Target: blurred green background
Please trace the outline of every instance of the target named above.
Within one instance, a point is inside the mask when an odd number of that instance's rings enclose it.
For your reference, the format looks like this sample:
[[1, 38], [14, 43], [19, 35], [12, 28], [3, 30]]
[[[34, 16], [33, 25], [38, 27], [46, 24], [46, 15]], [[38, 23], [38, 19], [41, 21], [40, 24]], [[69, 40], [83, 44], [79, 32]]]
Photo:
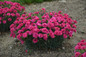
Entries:
[[51, 0], [0, 0], [1, 1], [8, 1], [17, 2], [21, 4], [21, 5], [26, 4], [37, 3], [41, 3], [45, 1], [53, 1]]

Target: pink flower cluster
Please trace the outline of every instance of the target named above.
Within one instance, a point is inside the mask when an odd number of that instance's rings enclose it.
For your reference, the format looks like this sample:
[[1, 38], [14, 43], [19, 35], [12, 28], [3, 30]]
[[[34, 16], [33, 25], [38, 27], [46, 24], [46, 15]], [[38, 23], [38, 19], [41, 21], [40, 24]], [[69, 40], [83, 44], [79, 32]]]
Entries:
[[6, 1], [2, 2], [0, 0], [0, 25], [1, 23], [6, 24], [8, 22], [13, 21], [14, 18], [14, 20], [18, 17], [20, 17], [20, 14], [26, 9], [18, 3], [14, 2], [16, 3], [14, 3], [10, 1]]
[[75, 33], [76, 31], [76, 25], [74, 25], [78, 22], [76, 20], [72, 20], [69, 16], [68, 14], [63, 14], [61, 11], [57, 12], [49, 12], [47, 13], [44, 7], [43, 9], [42, 7], [41, 11], [36, 12], [32, 13], [29, 13], [27, 17], [25, 14], [24, 14], [13, 23], [10, 27], [11, 34], [10, 35], [11, 37], [15, 37], [16, 36], [18, 40], [20, 40], [23, 45], [24, 41], [21, 39], [26, 38], [27, 38], [31, 36], [34, 37], [32, 39], [33, 43], [37, 43], [41, 37], [43, 39], [46, 41], [47, 41], [49, 37], [54, 38], [56, 38], [56, 36], [63, 36], [64, 38], [71, 37], [72, 37], [74, 31]]
[[75, 57], [86, 57], [86, 41], [85, 40], [81, 40], [75, 47]]

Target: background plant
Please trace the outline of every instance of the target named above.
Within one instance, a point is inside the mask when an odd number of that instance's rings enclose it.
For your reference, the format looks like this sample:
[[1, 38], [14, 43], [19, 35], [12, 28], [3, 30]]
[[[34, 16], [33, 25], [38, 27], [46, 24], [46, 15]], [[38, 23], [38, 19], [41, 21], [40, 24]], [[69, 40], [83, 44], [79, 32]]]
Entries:
[[21, 5], [26, 4], [37, 3], [41, 3], [45, 1], [53, 1], [51, 0], [0, 0], [1, 1], [10, 1], [20, 3]]
[[76, 31], [76, 25], [74, 25], [78, 22], [76, 20], [72, 20], [69, 16], [68, 14], [63, 14], [61, 11], [57, 12], [52, 11], [54, 12], [46, 12], [46, 9], [44, 8], [42, 8], [41, 11], [30, 13], [27, 15], [24, 14], [10, 26], [10, 30], [11, 32], [10, 36], [13, 37], [17, 37], [18, 40], [21, 41], [22, 45], [25, 41], [25, 43], [28, 49], [29, 48], [31, 47], [45, 49], [45, 48], [48, 49], [54, 49], [59, 47], [59, 49], [62, 45], [63, 40], [69, 37], [72, 37], [74, 31], [75, 33]]
[[9, 26], [19, 17], [20, 17], [20, 15], [24, 13], [25, 8], [18, 3], [14, 2], [16, 3], [14, 3], [10, 1], [6, 1], [2, 2], [0, 0], [0, 32], [4, 32], [9, 30]]
[[0, 0], [0, 1], [5, 2], [3, 1], [8, 1], [20, 3], [22, 6], [24, 4], [23, 0]]
[[85, 40], [81, 40], [75, 47], [75, 57], [86, 57], [86, 41]]

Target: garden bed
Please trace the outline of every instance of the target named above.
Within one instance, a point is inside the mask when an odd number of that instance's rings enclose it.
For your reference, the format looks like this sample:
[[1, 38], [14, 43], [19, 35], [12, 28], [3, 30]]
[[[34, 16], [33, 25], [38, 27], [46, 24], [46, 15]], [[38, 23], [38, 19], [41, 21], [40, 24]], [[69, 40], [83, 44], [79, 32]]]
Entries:
[[80, 40], [84, 38], [85, 40], [86, 38], [86, 22], [85, 18], [86, 20], [85, 14], [86, 16], [85, 3], [86, 1], [84, 0], [80, 1], [82, 0], [73, 0], [75, 1], [71, 0], [67, 0], [66, 2], [60, 2], [56, 1], [50, 2], [46, 2], [39, 4], [37, 4], [25, 5], [27, 13], [28, 12], [30, 12], [36, 10], [36, 11], [42, 8], [45, 8], [49, 11], [58, 11], [60, 10], [64, 12], [64, 13], [68, 13], [72, 18], [72, 19], [76, 19], [78, 21], [77, 28], [77, 33], [74, 33], [74, 36], [70, 39], [66, 39], [64, 42], [63, 46], [62, 47], [62, 51], [60, 47], [59, 50], [53, 51], [54, 50], [50, 51], [52, 50], [48, 51], [42, 51], [36, 50], [31, 52], [31, 53], [28, 54], [24, 51], [26, 50], [24, 45], [20, 45], [22, 44], [20, 42], [16, 42], [16, 39], [12, 38], [8, 35], [10, 35], [10, 32], [3, 33], [3, 35], [0, 35], [0, 57], [72, 57], [74, 53], [74, 47]]

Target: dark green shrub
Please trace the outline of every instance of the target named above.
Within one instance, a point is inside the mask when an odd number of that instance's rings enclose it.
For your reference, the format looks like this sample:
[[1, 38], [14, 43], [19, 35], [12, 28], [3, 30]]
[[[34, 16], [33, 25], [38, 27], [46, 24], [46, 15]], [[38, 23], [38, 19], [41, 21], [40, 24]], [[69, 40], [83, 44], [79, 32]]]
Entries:
[[33, 0], [33, 2], [37, 3], [41, 3], [45, 0]]
[[43, 0], [46, 1], [54, 1], [52, 0]]
[[40, 3], [44, 1], [42, 0], [24, 0], [22, 1], [26, 4], [36, 3]]
[[32, 3], [32, 0], [23, 0], [24, 4], [28, 4]]
[[62, 47], [62, 44], [64, 40], [63, 36], [57, 36], [57, 37], [53, 39], [54, 38], [49, 37], [47, 41], [43, 40], [44, 39], [39, 39], [38, 43], [36, 43], [34, 44], [32, 40], [33, 38], [28, 37], [28, 38], [24, 40], [26, 40], [25, 43], [27, 49], [32, 49], [36, 50], [34, 49], [45, 50], [54, 50]]

